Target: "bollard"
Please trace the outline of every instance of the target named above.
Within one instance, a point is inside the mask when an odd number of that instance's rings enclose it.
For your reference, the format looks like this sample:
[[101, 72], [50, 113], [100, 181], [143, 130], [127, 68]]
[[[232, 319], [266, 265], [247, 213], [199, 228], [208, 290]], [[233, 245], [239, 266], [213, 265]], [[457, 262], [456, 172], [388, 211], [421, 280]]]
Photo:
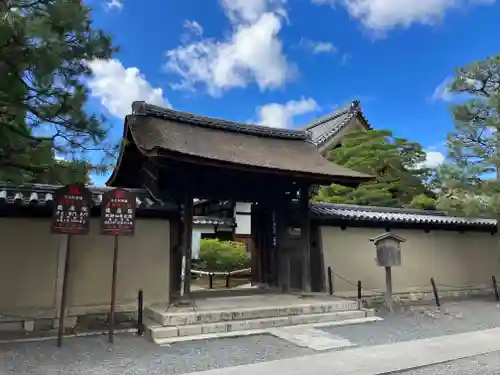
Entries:
[[138, 296], [137, 317], [137, 335], [142, 336], [144, 332], [143, 313], [143, 291], [142, 289], [138, 291]]
[[227, 272], [226, 275], [226, 288], [230, 288], [230, 275], [231, 275], [230, 273], [226, 271]]
[[493, 285], [495, 296], [497, 302], [500, 301], [500, 297], [498, 288], [498, 284], [495, 276], [493, 274], [492, 279]]
[[361, 280], [358, 280], [357, 285], [357, 294], [358, 306], [358, 310], [361, 310], [362, 298], [362, 284]]
[[213, 289], [213, 273], [209, 273], [209, 289]]
[[331, 266], [328, 266], [327, 273], [328, 271], [328, 280], [329, 294], [332, 295], [333, 295], [333, 286], [332, 275], [332, 271]]
[[434, 296], [436, 304], [436, 305], [439, 309], [441, 306], [439, 297], [437, 288], [435, 282], [433, 278], [431, 278], [431, 282]]

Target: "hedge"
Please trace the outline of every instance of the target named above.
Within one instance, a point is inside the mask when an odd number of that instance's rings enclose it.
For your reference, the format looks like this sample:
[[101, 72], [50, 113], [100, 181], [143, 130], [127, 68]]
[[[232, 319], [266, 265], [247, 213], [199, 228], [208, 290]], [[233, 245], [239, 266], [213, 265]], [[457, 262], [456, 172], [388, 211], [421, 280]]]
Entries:
[[246, 250], [245, 244], [240, 242], [226, 241], [221, 241], [217, 239], [202, 239], [200, 243], [200, 268], [207, 271], [233, 271], [235, 270], [249, 268], [251, 263], [250, 255]]

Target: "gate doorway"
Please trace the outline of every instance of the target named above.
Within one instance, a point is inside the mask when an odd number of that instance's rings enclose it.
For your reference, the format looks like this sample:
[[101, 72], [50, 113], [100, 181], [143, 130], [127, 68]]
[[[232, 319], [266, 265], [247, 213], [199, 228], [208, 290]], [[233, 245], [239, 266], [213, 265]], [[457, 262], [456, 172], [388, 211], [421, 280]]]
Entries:
[[236, 202], [253, 202], [252, 219], [252, 231], [255, 258], [252, 269], [253, 282], [286, 290], [290, 289], [291, 283], [290, 255], [286, 250], [287, 213], [293, 204], [297, 205], [300, 231], [300, 289], [305, 292], [311, 291], [311, 271], [309, 200], [313, 186], [337, 183], [352, 187], [369, 179], [366, 175], [340, 167], [323, 158], [305, 130], [291, 130], [239, 123], [205, 117], [158, 107], [141, 102], [133, 102], [133, 114], [126, 117], [123, 137], [126, 141], [121, 153], [119, 161], [107, 185], [131, 188], [146, 188], [156, 200], [173, 202], [179, 206], [179, 216], [173, 228], [171, 291], [172, 296], [176, 296], [180, 304], [189, 304], [191, 290], [192, 248], [192, 236], [194, 209], [193, 199], [228, 200]]

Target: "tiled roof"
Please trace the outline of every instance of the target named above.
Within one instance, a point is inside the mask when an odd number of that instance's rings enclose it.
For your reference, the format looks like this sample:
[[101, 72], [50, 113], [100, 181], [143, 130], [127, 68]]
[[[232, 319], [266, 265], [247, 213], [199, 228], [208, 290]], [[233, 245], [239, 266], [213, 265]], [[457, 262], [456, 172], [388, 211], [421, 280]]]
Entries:
[[314, 121], [303, 129], [308, 133], [310, 138], [315, 145], [320, 146], [325, 143], [330, 139], [349, 123], [349, 121], [357, 116], [361, 116], [365, 123], [369, 124], [364, 117], [361, 109], [359, 101], [353, 101], [350, 106], [340, 109], [324, 117]]
[[235, 223], [234, 218], [220, 218], [214, 217], [200, 216], [197, 216], [193, 217], [193, 224], [202, 225], [222, 225], [230, 227], [235, 225]]
[[255, 135], [262, 135], [280, 138], [305, 140], [309, 138], [306, 132], [302, 130], [286, 129], [242, 123], [219, 119], [212, 118], [160, 107], [156, 106], [141, 101], [137, 101], [132, 104], [132, 111], [134, 115], [143, 115], [155, 117], [167, 120], [171, 120], [195, 125], [205, 127], [222, 130], [226, 130]]
[[[15, 186], [0, 183], [0, 204], [14, 204], [22, 206], [41, 206], [53, 204], [55, 190], [61, 187], [57, 185], [35, 184]], [[146, 190], [140, 189], [126, 189], [137, 194], [136, 201], [138, 209], [154, 210], [171, 209], [172, 205], [160, 201], [154, 200]], [[100, 206], [102, 199], [102, 194], [114, 188], [100, 187], [94, 187], [90, 186], [88, 187], [92, 194], [93, 206]]]
[[311, 204], [311, 210], [313, 217], [324, 219], [331, 219], [363, 221], [372, 221], [392, 223], [405, 223], [447, 225], [462, 225], [485, 226], [492, 227], [496, 226], [496, 220], [480, 218], [468, 218], [455, 216], [451, 216], [439, 211], [430, 211], [407, 209], [388, 208], [337, 204], [321, 204]]

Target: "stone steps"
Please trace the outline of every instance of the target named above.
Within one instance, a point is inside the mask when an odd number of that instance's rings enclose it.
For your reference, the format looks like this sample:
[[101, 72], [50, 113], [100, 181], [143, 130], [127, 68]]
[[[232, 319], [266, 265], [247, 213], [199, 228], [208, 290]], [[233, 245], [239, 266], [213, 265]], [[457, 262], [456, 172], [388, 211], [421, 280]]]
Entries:
[[[150, 337], [155, 343], [160, 343], [166, 339], [219, 333], [253, 331], [288, 326], [346, 321], [371, 317], [375, 315], [373, 310], [367, 309], [358, 310], [350, 309], [346, 309], [343, 311], [318, 311], [315, 305], [289, 308], [287, 309], [299, 309], [295, 311], [316, 311], [312, 313], [302, 313], [259, 317], [247, 318], [243, 318], [238, 314], [238, 319], [226, 320], [210, 321], [163, 326], [157, 323], [148, 322], [147, 326], [147, 330]], [[260, 309], [262, 314], [264, 309]], [[169, 321], [172, 323], [175, 319]]]
[[218, 310], [200, 311], [177, 309], [165, 311], [150, 308], [146, 308], [144, 313], [146, 317], [156, 322], [161, 326], [177, 326], [207, 323], [230, 322], [244, 320], [285, 317], [292, 316], [331, 313], [336, 312], [357, 310], [357, 302], [348, 300], [338, 300], [330, 301], [326, 301], [280, 306], [270, 306], [246, 307], [236, 308], [233, 306], [226, 308], [220, 306]]

